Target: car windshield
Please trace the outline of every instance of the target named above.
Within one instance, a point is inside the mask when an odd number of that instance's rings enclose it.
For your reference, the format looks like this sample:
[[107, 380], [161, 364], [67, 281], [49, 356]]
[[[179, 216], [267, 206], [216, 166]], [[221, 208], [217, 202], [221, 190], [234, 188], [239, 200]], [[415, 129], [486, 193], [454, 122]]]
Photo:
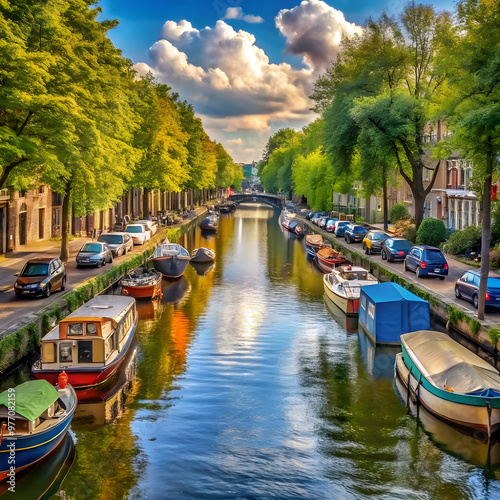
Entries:
[[121, 244], [123, 241], [123, 236], [121, 235], [102, 235], [99, 237], [99, 241], [101, 241], [105, 242], [109, 244]]
[[48, 274], [48, 263], [27, 263], [21, 275], [22, 276], [47, 276]]
[[141, 233], [144, 231], [144, 227], [142, 226], [128, 226], [126, 230], [126, 232], [131, 233]]
[[373, 239], [376, 240], [387, 239], [387, 235], [386, 235], [383, 233], [373, 233]]
[[398, 250], [408, 250], [413, 246], [411, 242], [409, 241], [399, 240], [395, 240], [393, 243], [393, 248], [394, 248]]
[[98, 243], [85, 243], [80, 251], [83, 252], [101, 252], [102, 250], [102, 245]]

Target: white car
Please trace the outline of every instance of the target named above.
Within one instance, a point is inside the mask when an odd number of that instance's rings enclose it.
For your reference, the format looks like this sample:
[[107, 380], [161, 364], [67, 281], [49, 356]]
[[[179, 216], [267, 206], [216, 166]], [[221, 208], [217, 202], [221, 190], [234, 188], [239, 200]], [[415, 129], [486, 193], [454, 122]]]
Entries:
[[150, 220], [141, 220], [137, 221], [137, 224], [142, 224], [146, 226], [146, 229], [150, 231], [152, 237], [153, 236], [155, 235], [157, 231], [157, 227], [158, 227], [156, 223]]
[[131, 235], [133, 240], [134, 244], [138, 244], [141, 245], [147, 242], [151, 237], [151, 232], [147, 230], [143, 224], [128, 224], [125, 231], [126, 232]]

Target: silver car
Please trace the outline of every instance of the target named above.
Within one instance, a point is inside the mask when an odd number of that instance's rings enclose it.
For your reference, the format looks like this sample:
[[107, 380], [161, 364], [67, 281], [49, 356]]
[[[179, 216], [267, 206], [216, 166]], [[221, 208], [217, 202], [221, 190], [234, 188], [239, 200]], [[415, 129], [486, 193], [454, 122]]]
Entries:
[[77, 267], [96, 266], [96, 267], [103, 266], [107, 263], [113, 263], [113, 258], [112, 253], [107, 244], [103, 242], [95, 241], [97, 242], [91, 241], [84, 244], [77, 255], [76, 258]]
[[131, 235], [127, 233], [123, 232], [111, 232], [107, 233], [104, 233], [99, 236], [98, 241], [106, 243], [112, 252], [114, 257], [119, 257], [123, 255], [127, 254], [127, 252], [133, 250], [133, 240]]

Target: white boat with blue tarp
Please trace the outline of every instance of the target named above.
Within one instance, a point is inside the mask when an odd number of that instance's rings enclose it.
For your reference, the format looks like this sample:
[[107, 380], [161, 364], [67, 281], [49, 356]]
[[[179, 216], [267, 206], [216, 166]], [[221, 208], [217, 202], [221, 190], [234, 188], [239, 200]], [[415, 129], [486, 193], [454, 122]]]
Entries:
[[401, 334], [419, 330], [430, 330], [430, 318], [429, 303], [395, 283], [385, 282], [362, 288], [360, 293], [359, 312], [359, 324], [373, 342], [377, 344], [399, 345]]
[[443, 419], [467, 427], [486, 432], [489, 438], [500, 429], [500, 374], [495, 368], [444, 333], [426, 330], [401, 335], [402, 351], [396, 357], [396, 373], [409, 390], [411, 397], [418, 401], [426, 410]]

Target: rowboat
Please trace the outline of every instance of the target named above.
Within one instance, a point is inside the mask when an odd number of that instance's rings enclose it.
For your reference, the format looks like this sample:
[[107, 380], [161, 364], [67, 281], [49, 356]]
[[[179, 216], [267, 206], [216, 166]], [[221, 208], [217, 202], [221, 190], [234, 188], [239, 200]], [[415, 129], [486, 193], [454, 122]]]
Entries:
[[324, 246], [323, 236], [316, 234], [309, 234], [305, 236], [305, 241], [306, 251], [309, 256], [315, 257], [318, 250]]
[[207, 217], [206, 217], [200, 221], [199, 226], [201, 230], [206, 231], [213, 231], [213, 232], [217, 231], [219, 223], [219, 217], [216, 213], [212, 213], [207, 215]]
[[123, 277], [119, 282], [119, 284], [122, 288], [122, 295], [124, 295], [136, 298], [152, 298], [154, 299], [161, 296], [161, 284], [162, 274], [152, 269], [140, 267], [132, 271]]
[[15, 387], [7, 389], [0, 394], [0, 425], [1, 429], [0, 448], [0, 480], [14, 481], [15, 487], [15, 474], [39, 461], [57, 447], [66, 435], [75, 411], [77, 403], [77, 397], [74, 388], [61, 382], [61, 386], [55, 387], [45, 380], [31, 380]]
[[116, 295], [98, 295], [65, 318], [41, 340], [41, 358], [32, 365], [32, 373], [38, 379], [45, 379], [53, 385], [57, 383], [59, 373], [64, 369], [72, 386], [76, 388], [93, 386], [104, 382], [118, 370], [132, 342], [137, 324], [136, 302], [134, 298]]
[[323, 275], [325, 294], [347, 315], [358, 315], [359, 300], [361, 287], [375, 284], [379, 282], [375, 277], [362, 267], [348, 265], [333, 269], [331, 273]]
[[202, 263], [213, 262], [215, 259], [215, 252], [211, 249], [205, 247], [201, 247], [192, 251], [191, 256], [191, 263]]
[[347, 259], [339, 252], [330, 247], [321, 247], [317, 252], [315, 257], [317, 265], [322, 271], [326, 273], [330, 273], [335, 266], [342, 264], [347, 263]]
[[466, 427], [486, 432], [489, 438], [500, 429], [500, 373], [488, 363], [444, 333], [424, 330], [401, 335], [402, 352], [396, 356], [396, 372], [411, 394], [426, 410], [440, 418]]
[[152, 259], [154, 268], [166, 278], [179, 278], [184, 272], [190, 261], [190, 256], [188, 251], [180, 245], [176, 243], [163, 243], [158, 245], [153, 254]]

